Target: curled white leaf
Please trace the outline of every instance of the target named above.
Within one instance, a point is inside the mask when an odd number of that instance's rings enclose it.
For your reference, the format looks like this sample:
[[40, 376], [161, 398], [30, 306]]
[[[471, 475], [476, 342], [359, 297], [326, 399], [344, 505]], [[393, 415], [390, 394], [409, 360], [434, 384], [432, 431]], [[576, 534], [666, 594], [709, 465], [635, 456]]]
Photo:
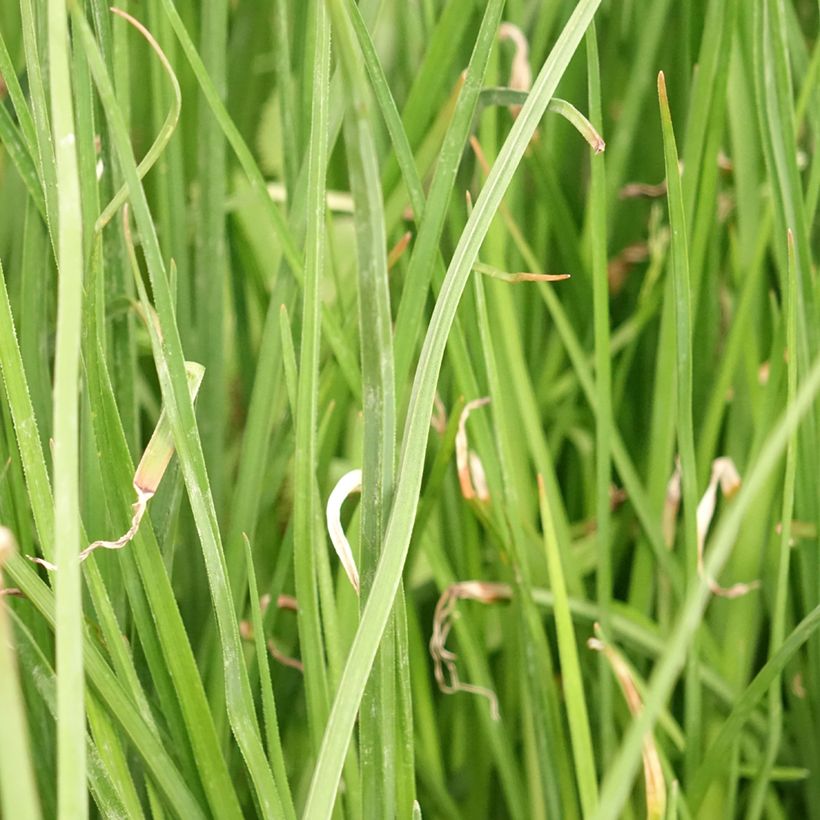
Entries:
[[[514, 90], [528, 92], [532, 84], [532, 72], [529, 61], [529, 44], [527, 38], [521, 29], [513, 23], [503, 22], [499, 28], [499, 39], [512, 41], [515, 49], [511, 65], [511, 70], [508, 86]], [[521, 110], [521, 105], [512, 105], [509, 109], [515, 118]]]
[[697, 530], [697, 558], [699, 575], [706, 580], [711, 592], [721, 597], [734, 598], [742, 596], [759, 587], [759, 580], [748, 583], [739, 583], [727, 588], [721, 587], [715, 579], [706, 576], [704, 564], [704, 552], [705, 542], [715, 511], [718, 485], [725, 498], [730, 499], [741, 486], [740, 476], [731, 458], [722, 457], [713, 460], [710, 481], [698, 505], [696, 514]]
[[[488, 501], [489, 499], [483, 468], [477, 456], [469, 451], [469, 447], [466, 428], [467, 419], [472, 411], [486, 405], [490, 402], [489, 397], [483, 397], [467, 403], [462, 410], [459, 421], [455, 444], [457, 466], [459, 481], [463, 497], [468, 500], [478, 498], [482, 501]], [[477, 489], [473, 484], [476, 477], [484, 484]]]
[[341, 522], [341, 509], [342, 505], [349, 495], [355, 492], [360, 492], [362, 487], [362, 469], [355, 469], [343, 475], [332, 491], [328, 499], [326, 511], [327, 526], [330, 538], [337, 555], [357, 595], [360, 589], [359, 575], [349, 542], [344, 532]]
[[483, 502], [488, 502], [490, 498], [489, 490], [483, 465], [479, 457], [474, 451], [470, 451], [468, 455], [470, 475], [478, 499]]

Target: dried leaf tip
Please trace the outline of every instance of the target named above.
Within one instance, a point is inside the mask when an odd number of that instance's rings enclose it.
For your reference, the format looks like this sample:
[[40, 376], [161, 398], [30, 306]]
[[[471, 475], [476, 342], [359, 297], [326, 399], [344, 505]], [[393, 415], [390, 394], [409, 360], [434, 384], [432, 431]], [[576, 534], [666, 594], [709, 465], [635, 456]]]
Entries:
[[447, 411], [439, 393], [436, 391], [434, 402], [434, 410], [431, 419], [431, 427], [440, 435], [444, 435], [446, 431], [448, 422]]
[[[132, 506], [132, 516], [129, 528], [125, 533], [115, 540], [99, 540], [92, 543], [79, 554], [80, 561], [84, 561], [91, 553], [98, 549], [120, 550], [134, 538], [138, 531], [149, 502], [156, 492], [173, 455], [175, 447], [169, 419], [165, 410], [163, 410], [134, 475], [133, 486], [136, 493], [136, 500]], [[204, 376], [205, 369], [201, 364], [194, 362], [185, 362], [189, 393], [192, 401], [196, 398]]]
[[16, 541], [12, 532], [9, 528], [0, 525], [0, 570], [7, 560], [16, 553], [17, 549]]
[[390, 250], [387, 256], [387, 265], [388, 271], [393, 269], [405, 252], [412, 238], [412, 232], [407, 230]]
[[483, 467], [478, 456], [469, 449], [466, 426], [467, 420], [472, 411], [486, 405], [490, 402], [490, 397], [483, 397], [467, 403], [464, 407], [459, 418], [458, 429], [456, 436], [456, 458], [459, 481], [463, 497], [468, 500], [477, 498], [483, 502], [489, 502], [490, 496]]
[[[651, 731], [644, 736], [642, 752], [644, 771], [648, 820], [659, 820], [666, 815], [667, 793], [663, 769], [653, 735]], [[642, 700], [629, 665], [621, 654], [605, 640], [599, 624], [594, 625], [595, 636], [588, 639], [587, 644], [590, 648], [604, 654], [619, 684], [630, 712], [634, 718], [638, 716], [643, 708]]]
[[22, 595], [19, 589], [15, 588], [5, 588], [2, 570], [6, 562], [17, 553], [17, 545], [16, 540], [11, 530], [4, 526], [0, 525], [0, 597]]
[[[529, 44], [526, 36], [520, 28], [511, 22], [503, 22], [499, 28], [499, 40], [508, 40], [513, 43], [515, 50], [512, 61], [509, 82], [509, 87], [514, 90], [527, 92], [531, 89], [532, 81], [532, 72], [529, 61]], [[510, 111], [513, 117], [517, 117], [522, 105], [510, 105]]]
[[[136, 494], [136, 499], [132, 506], [132, 515], [128, 530], [115, 540], [96, 540], [79, 553], [79, 561], [83, 562], [97, 549], [119, 550], [126, 546], [136, 535], [149, 502], [156, 492], [174, 453], [174, 442], [169, 419], [164, 408], [134, 475], [132, 485]], [[201, 364], [194, 362], [185, 362], [190, 398], [194, 401], [201, 385], [205, 370]], [[42, 558], [27, 556], [31, 561], [40, 565], [51, 571], [59, 569], [56, 565]]]
[[710, 481], [699, 503], [696, 512], [697, 534], [697, 559], [699, 576], [705, 580], [711, 592], [720, 597], [733, 598], [740, 597], [759, 587], [761, 582], [738, 583], [728, 588], [721, 587], [716, 580], [706, 575], [704, 560], [705, 541], [715, 512], [717, 497], [717, 490], [719, 485], [724, 498], [728, 500], [736, 493], [741, 484], [741, 479], [732, 459], [728, 457], [721, 457], [713, 460]]
[[459, 600], [473, 600], [485, 604], [489, 604], [504, 600], [509, 600], [512, 596], [512, 588], [507, 584], [474, 580], [468, 580], [452, 584], [440, 596], [435, 609], [432, 634], [428, 645], [434, 665], [434, 675], [441, 691], [447, 694], [466, 692], [476, 694], [485, 698], [489, 701], [492, 719], [498, 720], [500, 716], [497, 696], [494, 691], [488, 688], [462, 682], [459, 677], [455, 662], [457, 658], [456, 654], [446, 648], [446, 641], [452, 626], [455, 615], [455, 608]]
[[351, 493], [362, 491], [362, 469], [356, 469], [347, 473], [337, 482], [328, 499], [326, 511], [326, 520], [329, 535], [335, 551], [357, 595], [360, 591], [359, 574], [351, 548], [341, 523], [341, 506]]
[[503, 271], [490, 265], [479, 262], [473, 263], [473, 270], [484, 275], [510, 283], [533, 282], [550, 282], [563, 281], [571, 278], [571, 274], [546, 274], [542, 273], [525, 271], [521, 272], [509, 272]]

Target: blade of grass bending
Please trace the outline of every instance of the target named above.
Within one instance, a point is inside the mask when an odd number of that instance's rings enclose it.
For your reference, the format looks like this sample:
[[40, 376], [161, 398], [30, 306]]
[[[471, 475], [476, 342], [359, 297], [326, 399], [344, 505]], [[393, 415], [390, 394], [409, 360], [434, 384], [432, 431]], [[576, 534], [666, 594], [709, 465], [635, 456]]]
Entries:
[[[132, 515], [129, 526], [124, 534], [113, 540], [96, 540], [80, 552], [80, 561], [84, 560], [93, 552], [98, 549], [120, 550], [127, 546], [137, 534], [149, 502], [156, 493], [174, 453], [173, 440], [167, 416], [163, 410], [135, 472], [132, 484], [136, 494], [136, 501], [131, 505]], [[195, 401], [204, 373], [204, 368], [196, 362], [185, 362], [188, 377], [191, 400]]]
[[431, 411], [443, 354], [459, 301], [482, 241], [503, 196], [555, 89], [601, 0], [582, 0], [576, 8], [539, 75], [528, 100], [516, 120], [468, 221], [453, 257], [423, 346], [408, 410], [393, 505], [373, 589], [352, 645], [327, 727], [311, 784], [305, 811], [307, 816], [322, 818], [330, 816], [343, 762], [364, 687], [400, 581], [419, 495]]
[[[744, 516], [778, 463], [790, 437], [812, 406], [820, 388], [820, 358], [816, 358], [801, 384], [794, 402], [778, 419], [731, 506], [719, 523], [706, 557], [704, 578], [688, 589], [675, 626], [666, 643], [666, 649], [656, 665], [650, 680], [642, 714], [631, 725], [604, 779], [599, 807], [593, 820], [613, 820], [618, 817], [630, 791], [632, 782], [640, 763], [642, 741], [645, 733], [653, 727], [659, 713], [670, 694], [685, 660], [688, 645], [699, 626], [710, 594], [705, 578], [718, 576], [730, 553]], [[786, 655], [787, 641], [781, 650]], [[770, 681], [766, 681], [762, 689], [767, 689]]]
[[7, 527], [0, 526], [0, 714], [2, 718], [3, 747], [0, 756], [0, 796], [5, 816], [18, 817], [24, 820], [38, 820], [41, 814], [26, 722], [26, 707], [21, 688], [8, 602], [2, 576], [3, 564], [17, 549], [13, 535]]
[[[596, 577], [596, 599], [602, 614], [601, 625], [605, 634], [609, 634], [609, 605], [613, 592], [613, 576], [611, 552], [611, 513], [610, 488], [612, 477], [611, 429], [612, 407], [610, 318], [607, 261], [607, 230], [606, 177], [603, 157], [591, 157], [591, 179], [588, 204], [589, 211], [587, 240], [590, 246], [593, 299], [593, 316], [595, 347], [595, 456], [596, 464], [595, 505], [596, 537], [598, 544], [598, 561]], [[613, 686], [606, 659], [602, 656], [598, 660], [599, 711], [600, 715], [599, 734], [602, 763], [607, 763], [614, 747]], [[601, 84], [596, 28], [594, 22], [586, 34], [589, 111], [593, 129], [602, 125]]]
[[[603, 153], [606, 147], [604, 140], [594, 125], [573, 105], [564, 99], [553, 97], [548, 104], [547, 111], [558, 114], [566, 119], [584, 138], [596, 154]], [[525, 102], [529, 92], [516, 90], [504, 87], [490, 87], [481, 90], [476, 110], [476, 119], [480, 117], [485, 107], [494, 106], [520, 106]]]
[[[143, 178], [158, 160], [174, 133], [181, 112], [181, 92], [178, 80], [168, 59], [155, 39], [145, 26], [125, 11], [112, 6], [111, 12], [122, 18], [133, 26], [145, 39], [158, 57], [171, 86], [172, 92], [172, 103], [159, 132], [138, 166], [139, 179]], [[128, 193], [127, 185], [123, 184], [103, 210], [97, 219], [94, 227], [95, 231], [101, 231], [112, 218], [121, 205], [126, 201]]]
[[316, 508], [315, 475], [317, 461], [318, 375], [320, 336], [320, 286], [325, 264], [325, 181], [327, 170], [327, 131], [330, 49], [330, 28], [323, 0], [313, 0], [314, 67], [311, 124], [308, 158], [307, 210], [302, 325], [295, 425], [294, 504], [294, 570], [297, 598], [299, 602], [298, 619], [301, 653], [303, 662], [310, 738], [314, 753], [318, 750], [328, 711], [328, 685], [318, 599], [316, 557], [316, 521], [321, 512]]
[[[263, 814], [274, 817], [281, 810], [277, 791], [264, 753], [246, 668], [242, 660], [242, 651], [222, 546], [192, 404], [188, 391], [183, 354], [173, 311], [173, 302], [155, 230], [144, 192], [140, 183], [127, 131], [97, 44], [83, 15], [75, 10], [73, 18], [84, 48], [109, 124], [120, 164], [127, 181], [152, 286], [159, 326], [149, 321], [148, 327], [160, 383], [164, 407], [168, 410], [176, 447], [204, 556], [222, 647], [229, 719], [249, 771]], [[137, 281], [147, 313], [149, 308], [142, 283]]]
[[[668, 101], [664, 73], [658, 74], [658, 93], [660, 105], [667, 186], [667, 192], [671, 238], [671, 259], [673, 279], [676, 375], [676, 434], [681, 472], [685, 551], [684, 560], [686, 587], [690, 588], [698, 584], [698, 555], [696, 513], [698, 503], [696, 457], [695, 453], [692, 402], [693, 369], [692, 362], [692, 303], [688, 251], [688, 237], [678, 156]], [[691, 773], [700, 754], [701, 734], [701, 691], [697, 671], [698, 659], [697, 640], [693, 639], [690, 649], [685, 678], [685, 727], [687, 739], [686, 770]]]
[[549, 502], [542, 479], [539, 475], [538, 488], [544, 543], [549, 569], [550, 582], [554, 600], [554, 607], [564, 693], [570, 728], [576, 779], [584, 816], [590, 816], [598, 803], [598, 792], [595, 759], [593, 753], [589, 719], [574, 630], [567, 595], [558, 543]]
[[61, 569], [56, 578], [57, 634], [56, 638], [58, 765], [58, 813], [60, 818], [84, 818], [88, 812], [86, 769], [84, 687], [82, 644], [83, 624], [81, 577], [78, 555], [80, 547], [79, 486], [79, 426], [78, 409], [83, 267], [83, 225], [80, 197], [69, 56], [67, 9], [62, 0], [49, 0], [48, 53], [50, 71], [51, 107], [56, 164], [58, 216], [57, 237], [58, 279], [58, 303], [54, 385], [54, 519], [60, 522], [60, 538], [56, 541], [55, 558]]
[[461, 91], [436, 164], [433, 178], [423, 213], [414, 213], [418, 230], [406, 274], [396, 320], [395, 368], [400, 405], [422, 328], [424, 310], [445, 217], [463, 152], [473, 119], [504, 4], [502, 0], [490, 0], [486, 8]]
[[[353, 198], [357, 249], [359, 332], [361, 349], [363, 433], [360, 569], [362, 606], [366, 602], [381, 550], [394, 482], [396, 438], [396, 395], [384, 209], [376, 148], [371, 123], [372, 100], [366, 76], [348, 17], [344, 13], [341, 0], [329, 3], [337, 47], [347, 87], [348, 107], [344, 123], [347, 164]], [[366, 816], [389, 816], [396, 804], [396, 716], [388, 707], [395, 697], [396, 675], [395, 652], [399, 651], [395, 608], [361, 703], [359, 740], [362, 786], [362, 810]]]
[[[188, 243], [187, 196], [184, 155], [185, 150], [183, 129], [178, 124], [159, 161], [154, 176], [158, 230], [165, 258], [173, 260], [177, 270], [178, 282], [171, 290], [176, 294], [191, 294], [191, 262]], [[165, 70], [160, 61], [151, 61], [151, 123], [156, 132], [160, 133], [166, 120], [166, 111], [173, 103], [171, 98], [173, 91], [169, 88]], [[167, 17], [160, 7], [160, 0], [149, 0], [147, 7], [148, 26], [161, 46], [172, 66], [178, 63], [177, 43]], [[182, 299], [177, 306], [177, 314], [181, 337], [188, 340], [193, 334], [193, 306], [189, 304], [190, 299]]]
[[284, 816], [291, 820], [295, 820], [296, 815], [291, 795], [278, 725], [276, 706], [270, 672], [263, 622], [250, 542], [246, 536], [244, 540], [247, 565], [251, 616], [257, 662], [259, 672], [262, 704], [265, 724], [267, 750], [279, 794], [283, 804]]

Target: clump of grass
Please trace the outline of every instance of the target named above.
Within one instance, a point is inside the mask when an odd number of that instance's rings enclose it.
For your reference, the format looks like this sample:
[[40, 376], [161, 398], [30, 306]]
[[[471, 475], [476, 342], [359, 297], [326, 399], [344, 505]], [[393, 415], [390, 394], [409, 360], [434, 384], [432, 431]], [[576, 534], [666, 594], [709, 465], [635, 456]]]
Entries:
[[818, 586], [820, 362], [814, 218], [820, 196], [818, 8], [806, 0], [604, 3], [325, 0], [195, 4], [158, 0], [123, 7], [23, 0], [0, 10], [0, 511], [0, 803], [4, 816], [357, 817], [814, 817], [820, 807]]

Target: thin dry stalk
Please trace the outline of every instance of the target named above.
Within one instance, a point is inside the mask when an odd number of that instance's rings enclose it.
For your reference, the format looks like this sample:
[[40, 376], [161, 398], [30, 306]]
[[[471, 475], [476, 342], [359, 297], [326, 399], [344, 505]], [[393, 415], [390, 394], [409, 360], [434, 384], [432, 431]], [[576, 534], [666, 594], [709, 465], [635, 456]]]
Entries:
[[[647, 820], [659, 820], [665, 816], [667, 797], [665, 780], [659, 754], [652, 733], [648, 731], [644, 737], [642, 752], [646, 792]], [[643, 706], [642, 701], [628, 664], [616, 649], [604, 640], [600, 625], [596, 623], [594, 627], [596, 636], [588, 639], [588, 646], [593, 650], [603, 652], [619, 684], [631, 714], [635, 717], [639, 716]]]
[[390, 250], [387, 257], [387, 265], [388, 271], [392, 270], [405, 252], [412, 238], [412, 232], [407, 230]]
[[497, 695], [490, 689], [461, 681], [455, 663], [457, 655], [446, 648], [446, 642], [456, 615], [456, 607], [459, 600], [471, 600], [486, 604], [512, 599], [512, 589], [508, 584], [471, 580], [451, 584], [441, 595], [436, 605], [433, 624], [433, 629], [429, 644], [429, 648], [434, 665], [434, 676], [441, 691], [448, 694], [459, 692], [467, 692], [484, 697], [489, 701], [492, 719], [498, 720], [500, 716]]

